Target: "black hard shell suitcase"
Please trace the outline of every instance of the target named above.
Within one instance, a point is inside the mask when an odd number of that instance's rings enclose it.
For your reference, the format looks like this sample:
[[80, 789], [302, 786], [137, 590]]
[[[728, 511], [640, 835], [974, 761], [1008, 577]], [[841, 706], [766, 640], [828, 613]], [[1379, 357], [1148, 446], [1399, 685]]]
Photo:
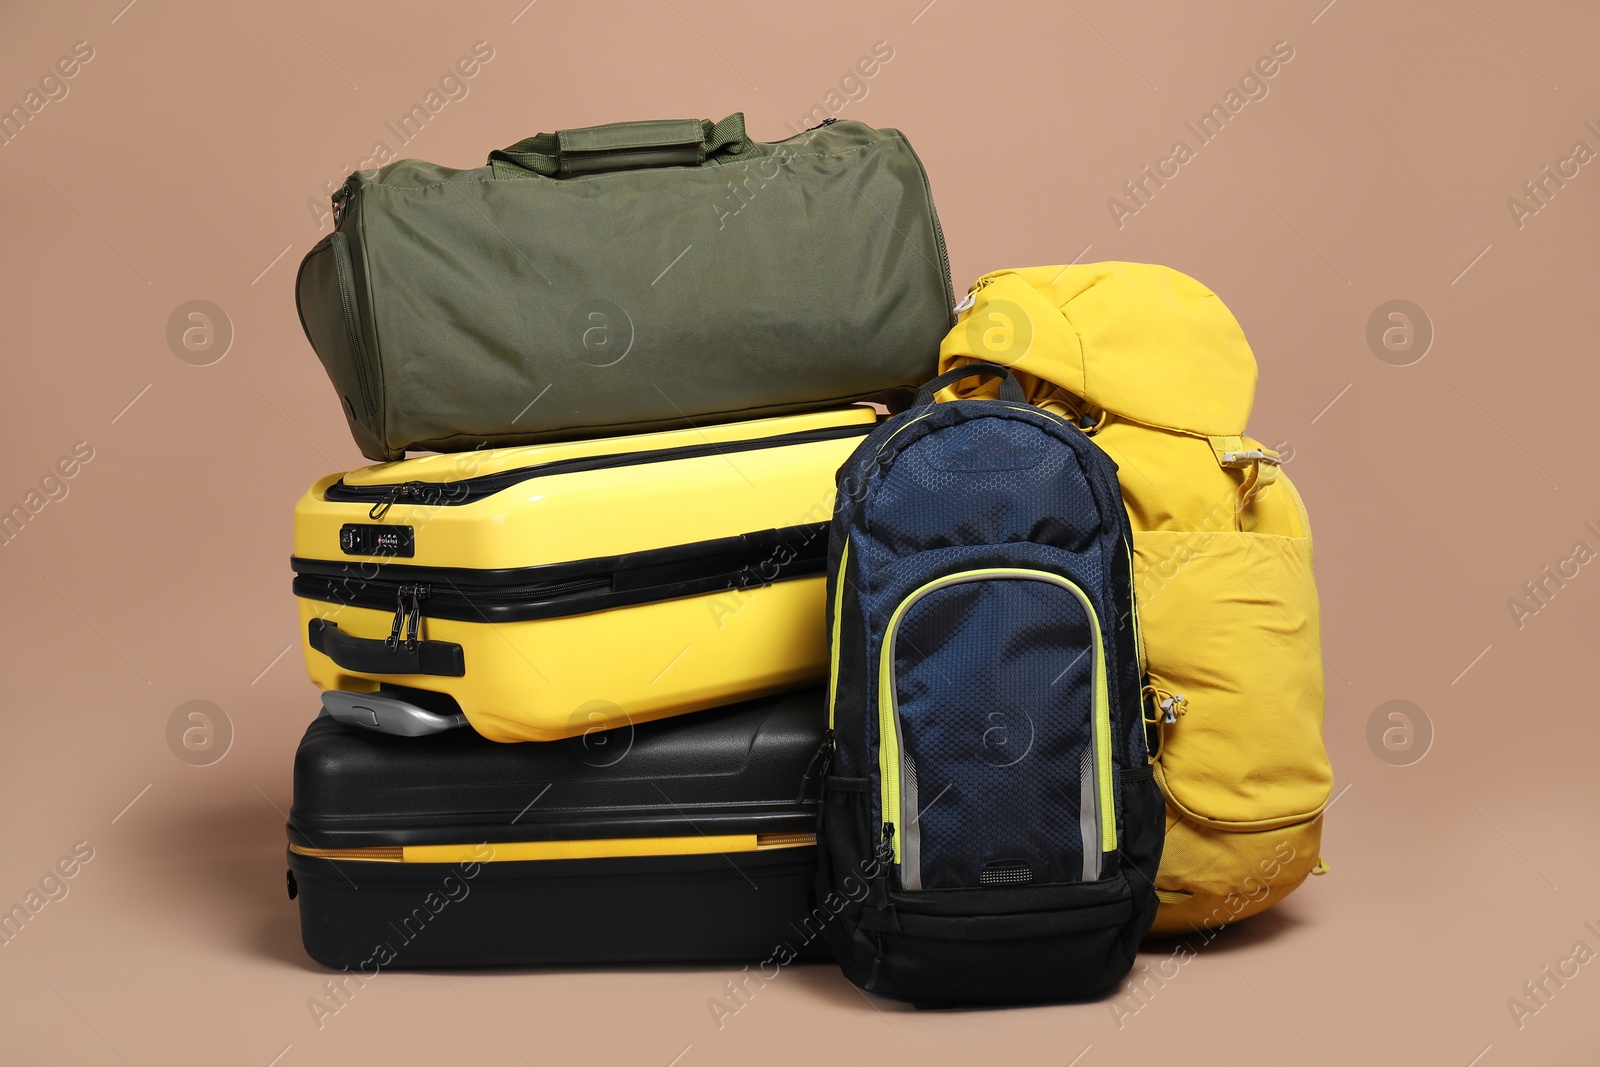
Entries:
[[829, 955], [806, 899], [815, 871], [816, 783], [812, 780], [826, 716], [820, 690], [808, 689], [704, 712], [547, 743], [502, 746], [465, 728], [426, 738], [392, 737], [318, 716], [297, 749], [289, 826], [289, 893], [299, 901], [303, 942], [309, 955], [327, 966], [371, 975], [390, 968], [560, 965], [684, 961], [786, 962]]

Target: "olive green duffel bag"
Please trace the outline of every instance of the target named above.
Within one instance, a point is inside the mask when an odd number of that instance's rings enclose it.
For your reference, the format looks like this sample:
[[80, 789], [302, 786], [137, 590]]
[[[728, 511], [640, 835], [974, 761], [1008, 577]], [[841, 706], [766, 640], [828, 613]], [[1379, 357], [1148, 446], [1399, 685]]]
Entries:
[[411, 450], [451, 451], [663, 429], [817, 409], [913, 386], [934, 375], [940, 341], [952, 322], [949, 266], [926, 175], [902, 134], [837, 120], [776, 144], [751, 141], [737, 113], [721, 121], [681, 120], [624, 123], [537, 135], [491, 155], [487, 166], [462, 170], [407, 159], [352, 175], [334, 197], [335, 230], [305, 257], [297, 283], [301, 323], [341, 397], [352, 434], [366, 457], [391, 461]]

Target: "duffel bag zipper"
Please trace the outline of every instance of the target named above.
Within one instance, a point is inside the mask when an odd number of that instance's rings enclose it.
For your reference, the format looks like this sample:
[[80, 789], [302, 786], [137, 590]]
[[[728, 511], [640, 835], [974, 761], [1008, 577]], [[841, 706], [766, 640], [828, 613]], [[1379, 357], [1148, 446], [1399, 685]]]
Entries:
[[370, 377], [367, 367], [367, 358], [354, 291], [347, 236], [342, 257], [338, 238], [345, 236], [337, 232], [330, 236], [330, 245], [335, 257], [335, 271], [345, 326], [364, 406], [369, 420], [375, 418], [377, 411]]
[[915, 150], [908, 141], [904, 141], [905, 146], [911, 155], [923, 177], [924, 190], [932, 221], [933, 232], [938, 255], [950, 324], [954, 324], [957, 314], [953, 292], [953, 282], [947, 246], [936, 206], [934, 202], [926, 170]]
[[687, 445], [657, 450], [646, 450], [560, 460], [452, 481], [410, 481], [383, 485], [351, 485], [341, 480], [328, 487], [323, 497], [330, 502], [373, 503], [368, 517], [380, 520], [392, 505], [401, 502], [431, 506], [456, 506], [472, 503], [531, 479], [567, 473], [612, 469], [649, 463], [674, 461], [865, 436], [875, 427], [868, 423], [812, 429], [742, 441]]
[[353, 201], [358, 187], [358, 179], [353, 172], [347, 178], [340, 188], [331, 195], [330, 200], [333, 222], [336, 229], [342, 222], [344, 215]]
[[[768, 144], [779, 145], [786, 144], [803, 137], [807, 134], [832, 126], [839, 121], [837, 117], [829, 116], [817, 124], [792, 135]], [[753, 142], [759, 144], [762, 142]]]

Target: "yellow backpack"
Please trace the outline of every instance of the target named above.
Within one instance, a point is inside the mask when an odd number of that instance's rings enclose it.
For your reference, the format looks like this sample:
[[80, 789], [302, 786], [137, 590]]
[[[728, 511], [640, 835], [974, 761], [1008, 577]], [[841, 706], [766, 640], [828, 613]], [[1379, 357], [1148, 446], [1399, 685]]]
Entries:
[[[974, 359], [1010, 365], [1035, 404], [1076, 419], [1116, 462], [1134, 533], [1136, 601], [1147, 661], [1146, 718], [1158, 738], [1153, 769], [1167, 801], [1167, 836], [1156, 885], [1161, 905], [1151, 936], [1180, 934], [1235, 922], [1274, 904], [1323, 867], [1319, 854], [1322, 815], [1333, 780], [1322, 737], [1323, 701], [1319, 617], [1309, 524], [1300, 496], [1281, 470], [1281, 453], [1243, 435], [1257, 380], [1255, 359], [1234, 316], [1214, 293], [1176, 270], [1156, 265], [1111, 262], [997, 271], [980, 277], [959, 310], [966, 312], [941, 345], [940, 372]], [[992, 395], [994, 383], [968, 379], [952, 387], [945, 398]]]

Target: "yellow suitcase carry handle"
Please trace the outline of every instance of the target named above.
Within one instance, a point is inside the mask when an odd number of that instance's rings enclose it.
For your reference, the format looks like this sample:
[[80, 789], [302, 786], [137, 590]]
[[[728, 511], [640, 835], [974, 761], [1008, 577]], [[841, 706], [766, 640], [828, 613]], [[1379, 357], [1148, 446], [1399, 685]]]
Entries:
[[394, 675], [414, 674], [447, 677], [463, 677], [465, 673], [464, 651], [460, 644], [431, 640], [365, 639], [344, 633], [336, 622], [318, 618], [308, 622], [308, 645], [327, 656], [343, 669], [356, 673]]

